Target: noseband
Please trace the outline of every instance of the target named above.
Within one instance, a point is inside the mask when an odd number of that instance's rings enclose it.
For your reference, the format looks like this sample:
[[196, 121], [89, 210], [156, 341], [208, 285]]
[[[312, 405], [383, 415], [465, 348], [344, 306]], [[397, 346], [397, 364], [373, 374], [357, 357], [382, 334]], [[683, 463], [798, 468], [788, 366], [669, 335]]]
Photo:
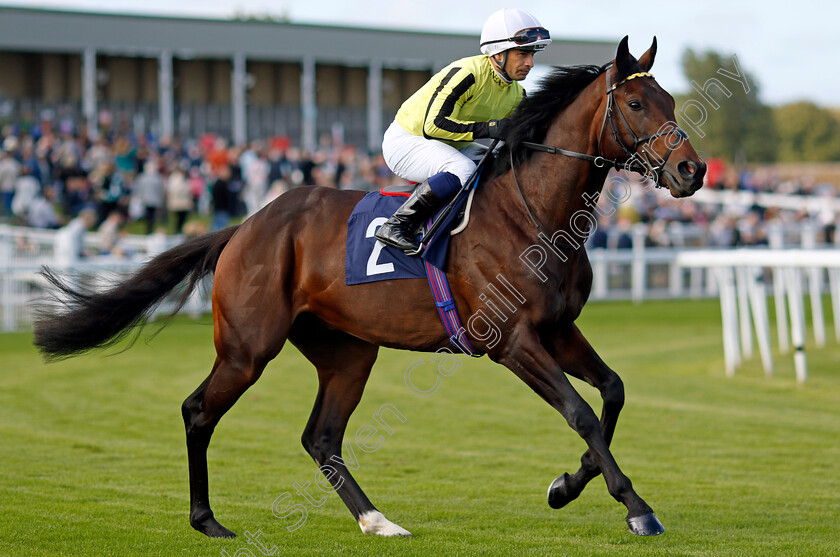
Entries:
[[[687, 134], [675, 124], [657, 132], [639, 137], [632, 128], [614, 98], [614, 91], [629, 81], [641, 77], [654, 77], [650, 72], [634, 73], [617, 83], [610, 85], [609, 67], [605, 70], [607, 103], [601, 128], [598, 139], [598, 156], [558, 148], [540, 143], [522, 142], [523, 146], [533, 150], [587, 160], [599, 168], [608, 167], [636, 172], [651, 178], [657, 187], [666, 187], [659, 184], [660, 174], [674, 149], [688, 138]], [[608, 120], [614, 138], [627, 156], [627, 161], [606, 158], [603, 154], [601, 144]], [[651, 150], [643, 149], [639, 152], [639, 146], [646, 142], [672, 133], [678, 138], [677, 142], [668, 141], [668, 150], [663, 158]], [[614, 115], [616, 111], [620, 117], [623, 126], [633, 139], [633, 145], [629, 147], [622, 141]], [[654, 166], [652, 158], [658, 159], [659, 164]]]

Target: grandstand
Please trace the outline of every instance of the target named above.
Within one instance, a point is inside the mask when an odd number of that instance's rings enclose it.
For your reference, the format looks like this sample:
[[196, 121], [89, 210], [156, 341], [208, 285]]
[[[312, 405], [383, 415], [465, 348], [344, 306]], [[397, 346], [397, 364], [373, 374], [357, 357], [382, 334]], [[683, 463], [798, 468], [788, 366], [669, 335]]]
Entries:
[[[321, 135], [341, 133], [345, 143], [378, 152], [384, 129], [402, 102], [434, 72], [458, 57], [478, 54], [478, 35], [335, 27], [268, 21], [171, 18], [0, 7], [0, 123], [47, 120], [85, 121], [92, 138], [100, 125], [121, 126], [129, 132], [151, 132], [156, 136], [196, 137], [204, 133], [220, 134], [238, 144], [257, 138], [284, 134], [306, 149], [314, 149]], [[556, 44], [540, 56], [540, 64], [559, 65], [606, 62], [614, 55], [615, 42], [555, 40]]]

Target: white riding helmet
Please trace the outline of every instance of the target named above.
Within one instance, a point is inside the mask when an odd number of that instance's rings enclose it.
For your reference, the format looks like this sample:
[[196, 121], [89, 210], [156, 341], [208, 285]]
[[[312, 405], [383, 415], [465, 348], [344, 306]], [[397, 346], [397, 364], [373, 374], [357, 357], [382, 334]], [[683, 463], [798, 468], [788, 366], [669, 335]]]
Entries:
[[551, 41], [550, 34], [534, 16], [522, 10], [505, 8], [491, 14], [486, 21], [482, 30], [480, 41], [480, 49], [483, 54], [490, 56], [514, 48], [538, 51], [544, 49]]

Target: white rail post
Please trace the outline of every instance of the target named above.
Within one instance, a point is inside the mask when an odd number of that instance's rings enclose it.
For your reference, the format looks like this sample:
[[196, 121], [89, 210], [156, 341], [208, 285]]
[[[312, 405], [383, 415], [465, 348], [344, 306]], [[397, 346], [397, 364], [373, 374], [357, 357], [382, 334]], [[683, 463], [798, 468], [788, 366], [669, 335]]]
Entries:
[[794, 360], [797, 382], [804, 383], [807, 378], [807, 363], [804, 346], [805, 342], [805, 323], [800, 268], [785, 268], [784, 272], [791, 318], [791, 339], [795, 350]]
[[[788, 321], [785, 296], [786, 291], [785, 286], [784, 271], [780, 268], [774, 267], [772, 271], [774, 295], [774, 301], [779, 349], [782, 354], [786, 354], [790, 352], [790, 333], [788, 325]], [[768, 240], [771, 249], [783, 249], [784, 245], [784, 231], [780, 225], [775, 224], [768, 227]]]
[[822, 290], [821, 286], [822, 280], [822, 270], [813, 266], [807, 270], [809, 293], [815, 342], [818, 347], [824, 347], [826, 344], [826, 332], [825, 321], [822, 303]]
[[748, 359], [753, 357], [752, 328], [751, 322], [750, 305], [747, 273], [745, 267], [735, 267], [737, 306], [738, 304], [741, 343], [744, 359]]
[[202, 297], [202, 293], [207, 284], [205, 280], [200, 280], [193, 291], [190, 294], [185, 304], [185, 309], [190, 317], [194, 318], [198, 318], [201, 316], [203, 303]]
[[774, 301], [779, 348], [781, 354], [786, 354], [790, 352], [790, 332], [788, 324], [788, 316], [786, 306], [786, 300], [787, 290], [785, 286], [785, 279], [783, 270], [779, 268], [774, 268], [772, 273], [773, 277]]
[[2, 310], [2, 330], [8, 332], [15, 330], [15, 314], [14, 310], [15, 306], [11, 285], [13, 279], [10, 272], [13, 262], [13, 253], [14, 239], [11, 233], [11, 228], [7, 225], [0, 225], [0, 268], [3, 272], [0, 275], [0, 291], [2, 291], [2, 299], [0, 299], [0, 310]]
[[726, 375], [731, 377], [741, 362], [741, 357], [738, 336], [738, 315], [736, 304], [734, 273], [732, 267], [715, 267], [714, 271], [720, 296], [722, 319], [724, 354]]
[[631, 265], [631, 296], [634, 303], [640, 303], [643, 301], [647, 277], [647, 270], [645, 253], [646, 227], [642, 225], [637, 225], [632, 230], [632, 245], [633, 259]]
[[683, 269], [676, 261], [672, 261], [669, 265], [669, 293], [672, 297], [677, 298], [681, 296], [683, 292]]
[[606, 252], [603, 248], [597, 248], [591, 252], [591, 259], [593, 270], [593, 298], [603, 300], [607, 299], [608, 295], [609, 269], [604, 256]]
[[[812, 317], [815, 342], [818, 347], [824, 347], [826, 343], [825, 321], [822, 304], [822, 273], [820, 268], [816, 267], [809, 267], [807, 272], [810, 302], [812, 311]], [[815, 227], [810, 223], [805, 223], [802, 228], [802, 236], [801, 240], [803, 249], [815, 249], [817, 242], [817, 232]]]
[[833, 268], [828, 270], [829, 281], [831, 297], [832, 310], [834, 322], [835, 338], [837, 342], [840, 342], [840, 269]]
[[691, 268], [690, 273], [690, 281], [689, 294], [692, 299], [698, 298], [702, 295], [703, 287], [703, 280], [706, 275], [704, 268], [696, 268]]
[[713, 268], [702, 268], [705, 276], [705, 290], [707, 295], [711, 296], [715, 296], [719, 295], [719, 289], [714, 270]]
[[762, 268], [749, 267], [745, 269], [748, 281], [748, 287], [752, 312], [756, 333], [757, 342], [765, 374], [770, 377], [773, 373], [773, 364], [770, 343], [770, 331], [765, 287], [761, 279]]

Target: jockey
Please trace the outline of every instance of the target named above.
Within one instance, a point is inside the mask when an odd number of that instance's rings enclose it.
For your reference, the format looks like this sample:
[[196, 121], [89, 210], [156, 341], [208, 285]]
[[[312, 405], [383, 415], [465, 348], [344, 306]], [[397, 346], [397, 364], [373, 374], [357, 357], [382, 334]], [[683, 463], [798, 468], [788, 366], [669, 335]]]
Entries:
[[385, 133], [382, 146], [383, 156], [390, 169], [402, 178], [419, 184], [408, 199], [374, 235], [385, 244], [410, 252], [419, 248], [415, 237], [423, 221], [434, 213], [459, 190], [477, 166], [462, 150], [476, 139], [484, 138], [499, 139], [505, 136], [509, 123], [509, 118], [526, 93], [518, 81], [524, 80], [533, 66], [534, 53], [544, 49], [551, 41], [549, 33], [533, 15], [519, 9], [502, 9], [490, 15], [483, 27], [480, 42], [481, 55], [460, 59], [445, 67], [402, 104], [393, 122]]

